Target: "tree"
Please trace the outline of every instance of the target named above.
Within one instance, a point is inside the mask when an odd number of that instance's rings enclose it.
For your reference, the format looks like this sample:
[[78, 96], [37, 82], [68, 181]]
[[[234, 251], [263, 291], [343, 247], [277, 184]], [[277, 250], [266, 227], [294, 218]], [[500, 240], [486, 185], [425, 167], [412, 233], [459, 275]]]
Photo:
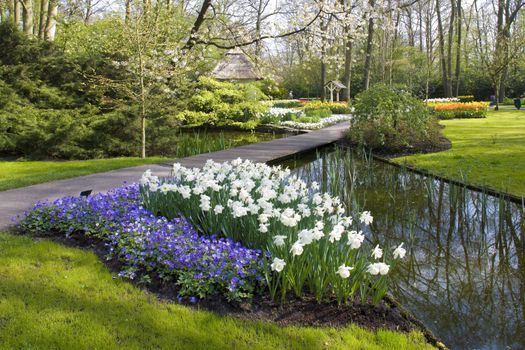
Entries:
[[49, 41], [54, 41], [56, 33], [57, 18], [58, 12], [58, 0], [48, 0], [48, 7], [46, 23], [44, 35], [44, 38]]
[[197, 62], [198, 49], [188, 50], [183, 40], [184, 34], [189, 32], [190, 24], [181, 13], [181, 7], [165, 7], [161, 1], [146, 3], [135, 1], [132, 6], [130, 15], [122, 25], [122, 33], [114, 38], [115, 47], [121, 47], [114, 60], [115, 68], [127, 72], [118, 80], [101, 82], [108, 85], [123, 95], [136, 106], [136, 114], [141, 126], [141, 157], [145, 158], [147, 154], [146, 145], [146, 135], [148, 119], [165, 104], [169, 102], [170, 96], [176, 95], [176, 89], [181, 83], [187, 73], [192, 70], [192, 62]]

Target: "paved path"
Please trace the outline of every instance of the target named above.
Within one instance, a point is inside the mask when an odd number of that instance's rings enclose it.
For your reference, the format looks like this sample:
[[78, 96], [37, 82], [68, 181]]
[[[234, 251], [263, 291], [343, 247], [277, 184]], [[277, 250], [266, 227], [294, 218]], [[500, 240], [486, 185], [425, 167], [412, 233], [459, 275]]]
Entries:
[[164, 164], [140, 166], [120, 169], [62, 180], [49, 182], [0, 192], [0, 230], [8, 228], [13, 225], [12, 218], [30, 208], [38, 201], [46, 199], [52, 200], [65, 196], [75, 196], [85, 190], [92, 190], [96, 192], [103, 192], [121, 185], [125, 182], [136, 182], [145, 170], [151, 169], [154, 174], [160, 176], [165, 176], [169, 174], [171, 164], [178, 162], [187, 167], [201, 167], [209, 159], [220, 162], [238, 158], [249, 159], [256, 162], [267, 162], [281, 159], [325, 145], [335, 142], [343, 137], [345, 130], [349, 127], [349, 123], [345, 122], [316, 131], [300, 135], [238, 147], [236, 148], [179, 159]]

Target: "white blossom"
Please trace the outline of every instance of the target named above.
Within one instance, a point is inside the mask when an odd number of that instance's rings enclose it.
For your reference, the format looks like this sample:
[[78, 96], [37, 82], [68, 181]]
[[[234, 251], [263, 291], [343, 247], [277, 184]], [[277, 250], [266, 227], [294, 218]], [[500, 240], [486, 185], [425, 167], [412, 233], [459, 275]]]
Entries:
[[273, 260], [272, 264], [271, 265], [270, 264], [272, 271], [281, 272], [284, 268], [286, 266], [286, 262], [282, 259], [275, 257]]
[[406, 254], [406, 250], [402, 247], [404, 243], [401, 243], [398, 247], [394, 249], [393, 253], [393, 257], [396, 259], [402, 259], [404, 258]]
[[354, 268], [352, 267], [347, 266], [344, 264], [338, 267], [337, 274], [339, 274], [341, 278], [345, 279], [349, 277], [350, 275], [350, 271]]
[[371, 254], [371, 256], [375, 259], [380, 259], [382, 257], [383, 253], [382, 249], [378, 246], [380, 245], [376, 245], [376, 246], [373, 250]]

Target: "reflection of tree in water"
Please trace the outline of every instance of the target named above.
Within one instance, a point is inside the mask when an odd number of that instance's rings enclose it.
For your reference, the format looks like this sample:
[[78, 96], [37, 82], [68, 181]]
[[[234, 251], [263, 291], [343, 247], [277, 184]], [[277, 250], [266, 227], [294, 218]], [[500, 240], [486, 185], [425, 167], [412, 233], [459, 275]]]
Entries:
[[520, 349], [525, 348], [525, 206], [411, 173], [383, 163], [370, 161], [348, 153], [338, 151], [321, 155], [318, 159], [294, 170], [302, 177], [310, 181], [324, 182], [327, 188], [344, 198], [351, 208], [365, 208], [374, 214], [374, 222], [368, 235], [373, 242], [379, 242], [386, 247], [391, 247], [402, 239], [410, 248], [408, 256], [395, 275], [394, 294], [452, 348], [487, 349], [511, 348]]

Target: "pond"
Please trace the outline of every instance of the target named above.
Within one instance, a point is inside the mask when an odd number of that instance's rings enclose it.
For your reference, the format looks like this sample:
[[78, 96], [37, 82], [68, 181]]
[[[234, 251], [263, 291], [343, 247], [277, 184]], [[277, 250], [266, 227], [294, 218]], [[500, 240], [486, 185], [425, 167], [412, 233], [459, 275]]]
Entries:
[[306, 181], [318, 181], [327, 190], [342, 197], [351, 210], [370, 210], [375, 218], [366, 237], [374, 244], [378, 243], [389, 248], [404, 240], [408, 253], [403, 264], [398, 265], [391, 293], [452, 349], [525, 349], [525, 206], [497, 197], [471, 190], [372, 159], [366, 155], [347, 150], [330, 148], [282, 162]]

